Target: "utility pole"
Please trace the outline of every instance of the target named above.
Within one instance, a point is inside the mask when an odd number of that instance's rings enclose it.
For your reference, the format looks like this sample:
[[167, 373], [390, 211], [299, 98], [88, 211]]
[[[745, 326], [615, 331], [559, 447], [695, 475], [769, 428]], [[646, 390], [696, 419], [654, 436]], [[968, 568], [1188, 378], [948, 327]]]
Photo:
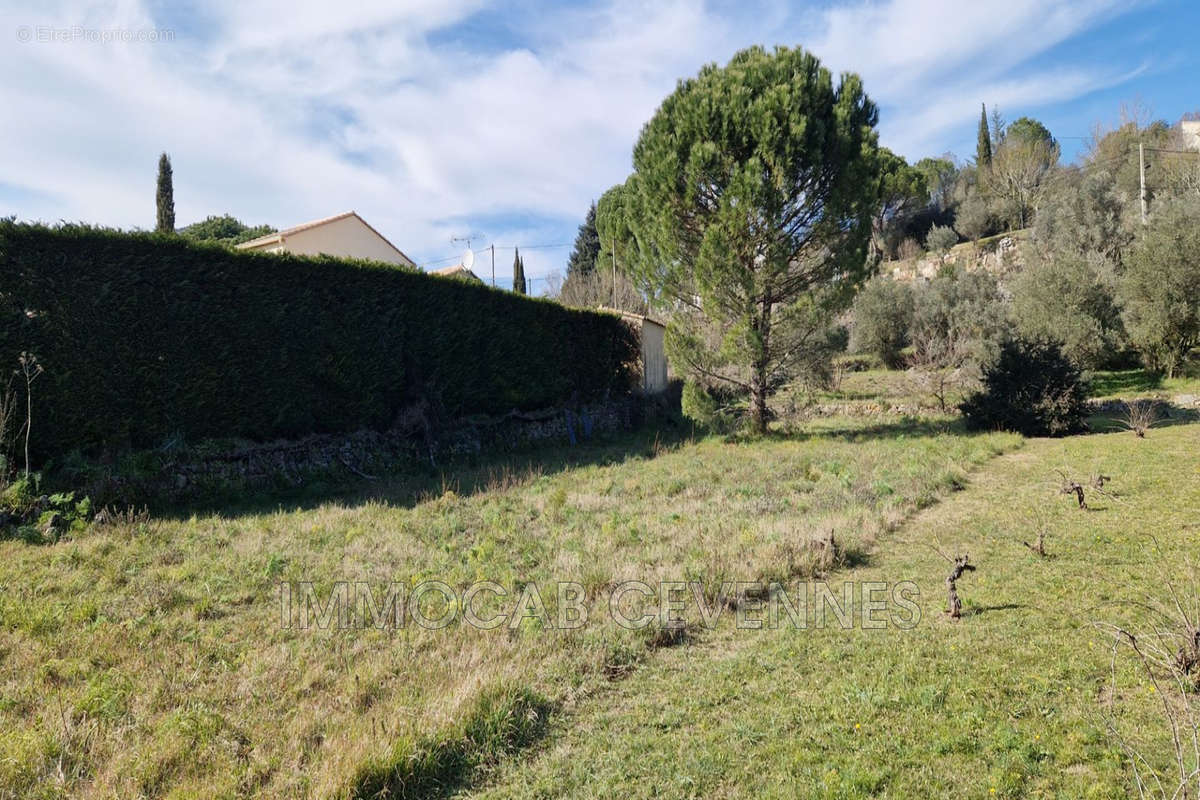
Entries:
[[491, 283], [493, 288], [495, 288], [495, 251], [494, 244], [490, 245], [491, 257], [491, 268], [492, 276]]
[[1143, 143], [1139, 142], [1140, 191], [1141, 221], [1143, 226], [1148, 225], [1147, 210], [1146, 185], [1146, 176], [1145, 151]]

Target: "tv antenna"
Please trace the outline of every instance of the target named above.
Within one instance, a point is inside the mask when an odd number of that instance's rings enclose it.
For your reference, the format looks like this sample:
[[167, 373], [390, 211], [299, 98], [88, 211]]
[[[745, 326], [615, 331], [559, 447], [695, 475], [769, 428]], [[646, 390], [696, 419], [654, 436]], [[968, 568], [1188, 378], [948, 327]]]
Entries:
[[469, 233], [463, 236], [451, 238], [451, 244], [465, 243], [467, 248], [462, 257], [461, 262], [463, 267], [469, 270], [472, 268], [475, 258], [472, 246], [472, 240], [485, 238], [484, 234], [476, 232], [477, 233]]

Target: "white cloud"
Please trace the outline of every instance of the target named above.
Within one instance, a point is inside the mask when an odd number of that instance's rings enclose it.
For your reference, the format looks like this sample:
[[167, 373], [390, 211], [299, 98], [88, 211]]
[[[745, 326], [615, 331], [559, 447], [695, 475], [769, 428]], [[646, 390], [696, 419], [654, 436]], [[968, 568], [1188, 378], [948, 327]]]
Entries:
[[981, 101], [1009, 109], [1027, 109], [1072, 99], [1127, 78], [1128, 71], [1115, 70], [1105, 62], [1065, 67], [1038, 65], [1035, 72], [1023, 68], [1034, 58], [1073, 37], [1141, 3], [1122, 0], [1073, 0], [1051, 4], [1040, 0], [1006, 0], [1002, 2], [962, 2], [955, 0], [894, 0], [831, 9], [810, 48], [833, 67], [861, 73], [869, 94], [882, 105], [881, 134], [885, 143], [912, 158], [945, 149], [947, 131], [977, 117]]
[[[5, 8], [2, 36], [22, 25], [173, 28], [175, 41], [156, 43], [7, 43], [0, 49], [1, 97], [9, 120], [0, 129], [0, 150], [6, 160], [2, 181], [23, 206], [0, 209], [26, 218], [83, 219], [105, 224], [149, 227], [153, 222], [153, 172], [159, 150], [170, 151], [175, 166], [177, 214], [180, 225], [217, 212], [282, 226], [354, 207], [410, 254], [431, 259], [456, 252], [449, 237], [490, 224], [484, 232], [501, 244], [568, 242], [589, 201], [626, 175], [637, 132], [678, 79], [749, 44], [804, 43], [834, 68], [858, 70], [883, 110], [883, 141], [911, 157], [944, 150], [948, 133], [974, 121], [980, 99], [1014, 109], [1071, 99], [1129, 76], [1115, 67], [1084, 65], [1028, 71], [1029, 60], [1128, 7], [1111, 0], [970, 2], [895, 0], [800, 11], [780, 0], [718, 10], [698, 0], [675, 0], [650, 6], [633, 0], [605, 0], [584, 8], [517, 6], [509, 11], [522, 38], [498, 46], [489, 35], [462, 42], [444, 30], [485, 7], [481, 0], [370, 0], [346, 14], [319, 1], [253, 3], [223, 0], [192, 9], [188, 17], [130, 0], [100, 5], [66, 0]], [[541, 275], [565, 262], [565, 250], [526, 250], [527, 272]], [[512, 251], [497, 263], [498, 282], [508, 283]]]

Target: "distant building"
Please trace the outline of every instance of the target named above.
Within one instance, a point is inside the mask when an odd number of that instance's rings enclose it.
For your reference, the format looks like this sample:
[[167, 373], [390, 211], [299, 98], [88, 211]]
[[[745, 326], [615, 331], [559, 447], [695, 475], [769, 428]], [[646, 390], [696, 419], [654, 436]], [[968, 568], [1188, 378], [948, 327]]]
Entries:
[[636, 328], [639, 334], [642, 378], [641, 389], [645, 394], [660, 394], [668, 389], [668, 364], [665, 352], [665, 324], [648, 316], [601, 306], [601, 310], [613, 312], [619, 315]]
[[1180, 123], [1185, 147], [1196, 150], [1200, 150], [1200, 120], [1185, 120]]
[[446, 277], [450, 277], [459, 279], [470, 282], [477, 282], [482, 284], [483, 280], [476, 275], [461, 263], [456, 265], [432, 271], [431, 274]]
[[300, 255], [326, 255], [345, 258], [366, 259], [409, 267], [416, 267], [413, 261], [352, 210], [337, 215], [305, 223], [237, 245], [237, 249], [256, 252], [284, 252]]

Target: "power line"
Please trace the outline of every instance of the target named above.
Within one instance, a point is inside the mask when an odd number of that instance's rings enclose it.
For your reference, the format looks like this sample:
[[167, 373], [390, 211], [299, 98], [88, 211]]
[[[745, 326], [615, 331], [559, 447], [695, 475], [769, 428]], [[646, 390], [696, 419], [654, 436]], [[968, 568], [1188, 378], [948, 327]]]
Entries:
[[[489, 245], [471, 249], [476, 254], [493, 247], [497, 250], [514, 250], [518, 248], [528, 250], [536, 250], [562, 248], [573, 246], [573, 243], [558, 243], [554, 244], [518, 245]], [[421, 268], [432, 266], [457, 260], [462, 259], [462, 254], [426, 261], [418, 265]]]

